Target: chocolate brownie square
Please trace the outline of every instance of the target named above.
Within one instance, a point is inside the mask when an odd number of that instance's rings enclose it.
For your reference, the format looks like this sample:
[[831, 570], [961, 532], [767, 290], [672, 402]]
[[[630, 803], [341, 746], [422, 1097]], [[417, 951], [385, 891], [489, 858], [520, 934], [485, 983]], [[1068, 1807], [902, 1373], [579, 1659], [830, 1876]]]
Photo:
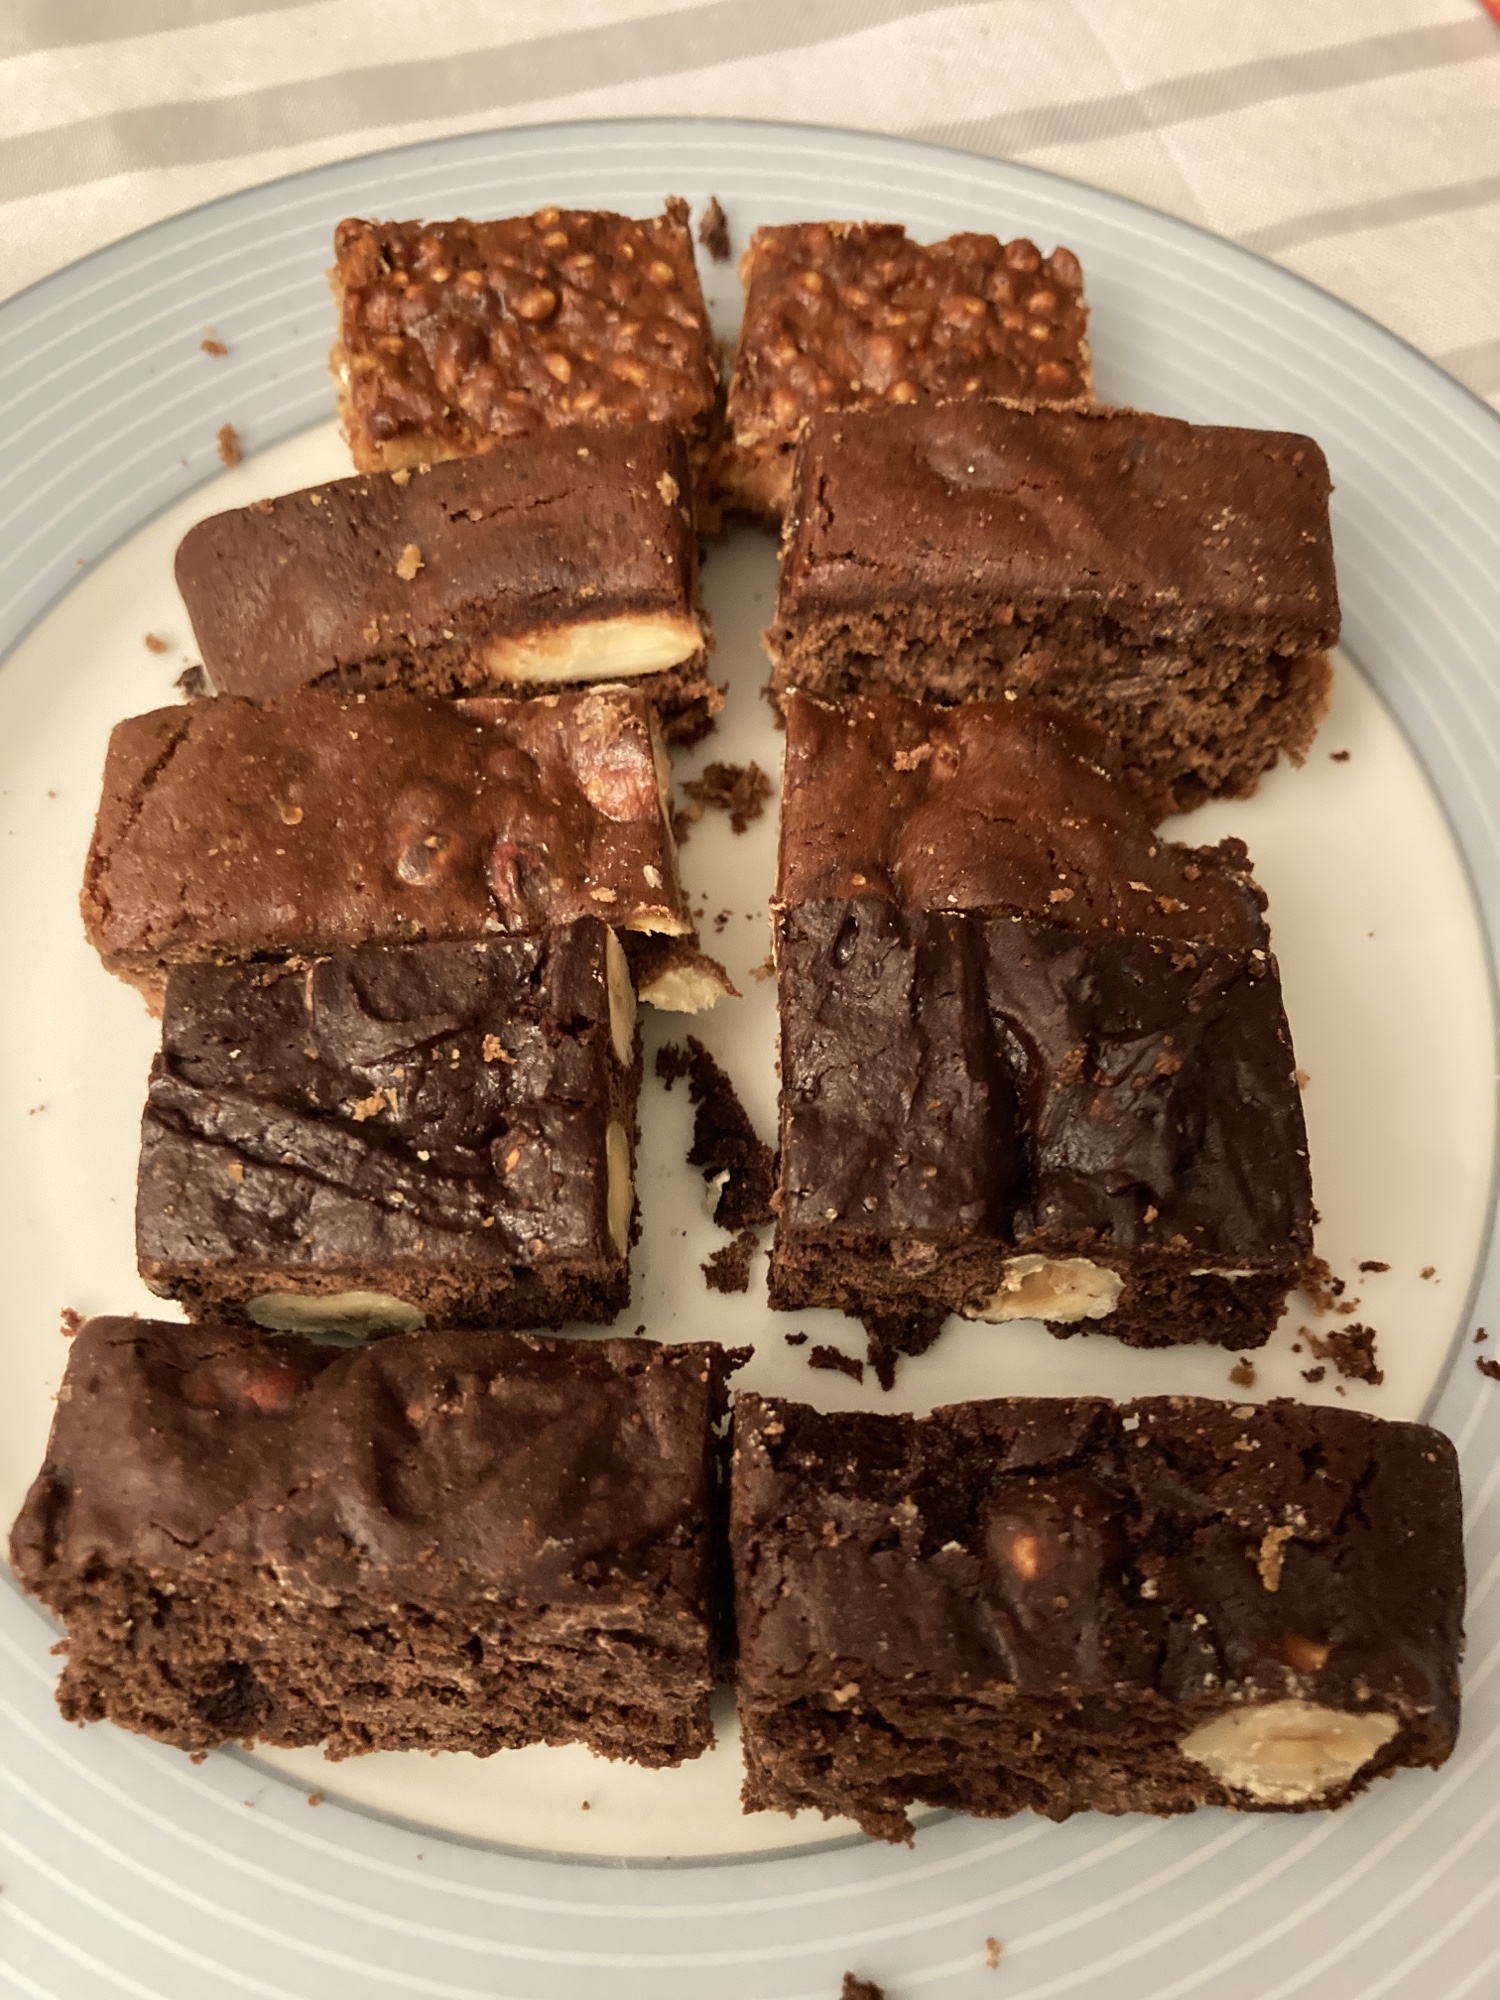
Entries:
[[1335, 1809], [1394, 1768], [1441, 1766], [1458, 1734], [1464, 1576], [1458, 1467], [1451, 1442], [1430, 1427], [1281, 1401], [1255, 1408], [1192, 1398], [1152, 1398], [1121, 1406], [1094, 1399], [1013, 1399], [950, 1405], [924, 1417], [817, 1411], [741, 1392], [735, 1407], [730, 1526], [747, 1810], [817, 1811], [854, 1818], [873, 1836], [910, 1841], [907, 1807], [922, 1804], [1000, 1818], [1028, 1809], [1059, 1821], [1078, 1811], [1171, 1815], [1209, 1804], [1246, 1812]]
[[683, 201], [670, 200], [663, 215], [640, 221], [608, 212], [543, 208], [532, 215], [490, 221], [378, 222], [349, 218], [336, 226], [331, 280], [338, 309], [338, 334], [332, 357], [344, 427], [358, 470], [400, 469], [486, 451], [503, 441], [548, 429], [651, 422], [668, 424], [688, 437], [695, 464], [703, 462], [719, 399], [718, 369]]
[[780, 869], [774, 921], [781, 1018], [781, 1171], [770, 1302], [786, 1310], [832, 1305], [864, 1320], [888, 1376], [891, 1344], [919, 1352], [951, 1312], [991, 1322], [1039, 1318], [1061, 1336], [1092, 1329], [1144, 1347], [1205, 1341], [1242, 1349], [1264, 1344], [1311, 1251], [1311, 1186], [1295, 1062], [1259, 892], [1241, 842], [1194, 849], [1159, 839], [1103, 734], [1078, 717], [1023, 701], [942, 708], [879, 695], [840, 708], [797, 694], [788, 703]]
[[1082, 273], [1075, 255], [1061, 246], [1045, 258], [1032, 242], [967, 232], [930, 245], [915, 244], [898, 224], [819, 222], [757, 229], [739, 266], [747, 297], [728, 397], [729, 440], [718, 471], [727, 503], [771, 524], [782, 518], [791, 492], [793, 451], [803, 424], [820, 411], [907, 405], [932, 397], [996, 397], [1070, 406], [1089, 403], [1093, 396]]
[[164, 709], [120, 723], [113, 732], [82, 898], [86, 932], [109, 970], [134, 983], [157, 1005], [172, 965], [347, 950], [363, 944], [469, 940], [538, 932], [594, 915], [623, 930], [687, 936], [666, 798], [666, 756], [650, 709], [640, 695], [617, 687], [510, 702], [486, 697], [455, 701], [392, 690], [366, 695], [309, 687], [264, 705], [231, 696]]
[[709, 1699], [722, 1663], [720, 1441], [727, 1377], [743, 1356], [711, 1345], [557, 1341], [497, 1333], [417, 1333], [350, 1350], [240, 1328], [97, 1318], [75, 1336], [45, 1459], [11, 1535], [11, 1559], [23, 1583], [67, 1625], [67, 1655], [57, 1700], [70, 1721], [109, 1720], [197, 1754], [234, 1740], [324, 1747], [331, 1758], [395, 1749], [494, 1751], [537, 1742], [584, 1744], [599, 1754], [659, 1767], [699, 1755], [712, 1741]]
[[656, 709], [669, 740], [692, 741], [707, 731], [724, 698], [705, 673], [709, 639], [698, 605], [697, 539], [689, 515], [691, 472], [683, 438], [660, 424], [603, 428], [584, 442], [570, 432], [534, 432], [483, 454], [415, 472], [369, 473], [215, 515], [192, 528], [178, 549], [175, 574], [216, 690], [264, 701], [302, 685], [330, 683], [347, 692], [395, 686], [422, 693], [523, 695], [593, 682], [629, 680]]
[[1326, 706], [1340, 617], [1328, 512], [1331, 485], [1323, 453], [1309, 437], [1200, 425], [1128, 411], [1029, 411], [974, 399], [812, 418], [799, 451], [770, 645], [775, 692], [800, 687], [833, 699], [878, 691], [946, 702], [1024, 694], [1076, 708], [1118, 739], [1128, 768], [1164, 812], [1186, 810], [1212, 796], [1247, 796], [1280, 754], [1301, 762]]
[[136, 1212], [139, 1269], [152, 1291], [181, 1300], [193, 1318], [245, 1317], [268, 1328], [369, 1330], [438, 1325], [517, 1327], [612, 1320], [628, 1301], [639, 1056], [633, 993], [620, 944], [606, 925], [589, 918], [544, 936], [361, 949], [301, 963], [188, 965], [171, 972], [145, 1114]]

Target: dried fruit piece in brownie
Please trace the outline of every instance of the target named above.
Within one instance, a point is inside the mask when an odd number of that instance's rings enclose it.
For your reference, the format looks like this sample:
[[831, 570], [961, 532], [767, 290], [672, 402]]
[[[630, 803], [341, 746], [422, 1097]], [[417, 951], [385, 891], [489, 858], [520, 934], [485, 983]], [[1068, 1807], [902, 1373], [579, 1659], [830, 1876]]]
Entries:
[[376, 222], [348, 218], [336, 227], [333, 285], [340, 320], [331, 364], [340, 387], [341, 416], [358, 470], [398, 469], [489, 450], [502, 440], [553, 428], [650, 421], [669, 424], [690, 438], [697, 463], [705, 450], [719, 395], [718, 372], [684, 204], [673, 200], [661, 216], [640, 221], [608, 212], [543, 209], [531, 215], [490, 221]]
[[775, 931], [781, 1017], [781, 1169], [770, 1301], [787, 1310], [833, 1305], [861, 1318], [888, 1347], [890, 1322], [922, 1314], [928, 1339], [947, 1311], [982, 1320], [1042, 1319], [1059, 1335], [1093, 1329], [1145, 1347], [1205, 1341], [1243, 1350], [1264, 1344], [1311, 1248], [1311, 1193], [1300, 1092], [1259, 890], [1240, 842], [1195, 849], [1160, 840], [1101, 732], [1080, 718], [1023, 701], [941, 708], [878, 695], [841, 708], [798, 694], [789, 701]]
[[1203, 1805], [1289, 1812], [1337, 1807], [1391, 1769], [1442, 1765], [1457, 1737], [1464, 1578], [1457, 1457], [1448, 1439], [1426, 1426], [1283, 1402], [1257, 1407], [1160, 1397], [1120, 1406], [1093, 1399], [1016, 1399], [953, 1405], [923, 1417], [818, 1411], [741, 1392], [735, 1408], [730, 1527], [747, 1808], [848, 1815], [879, 1838], [910, 1840], [907, 1808], [921, 1804], [999, 1818], [1028, 1809], [1058, 1820], [1083, 1810], [1177, 1814]]
[[234, 696], [157, 711], [120, 723], [113, 732], [83, 894], [85, 928], [106, 966], [156, 999], [171, 965], [211, 960], [347, 950], [361, 944], [468, 939], [536, 932], [591, 914], [623, 929], [682, 936], [687, 932], [666, 805], [666, 755], [643, 697], [618, 687], [514, 702], [482, 697], [456, 702], [390, 690], [367, 696], [301, 689], [262, 707]]
[[609, 1321], [628, 1303], [639, 1060], [633, 990], [615, 933], [593, 918], [543, 936], [360, 949], [304, 963], [198, 965], [175, 968], [168, 980], [162, 1038], [145, 1109], [137, 1207], [137, 1254], [145, 1282], [199, 1318], [245, 1317], [265, 1327], [365, 1331], [431, 1325], [502, 1327]]
[[929, 397], [998, 397], [1061, 405], [1087, 404], [1093, 399], [1082, 273], [1074, 254], [1060, 247], [1047, 258], [1026, 238], [1003, 244], [994, 236], [964, 233], [927, 246], [912, 242], [899, 225], [883, 223], [806, 223], [759, 229], [740, 263], [746, 302], [728, 397], [729, 442], [721, 457], [720, 480], [728, 503], [771, 523], [782, 518], [791, 489], [793, 451], [802, 425], [817, 412], [907, 404]]
[[1185, 810], [1214, 795], [1246, 796], [1281, 753], [1302, 760], [1326, 705], [1331, 672], [1325, 655], [1340, 633], [1324, 456], [1312, 439], [1291, 434], [1202, 426], [1126, 411], [1026, 411], [975, 400], [815, 418], [803, 437], [781, 568], [776, 621], [769, 635], [775, 691], [799, 687], [836, 699], [878, 690], [948, 703], [1018, 692], [1057, 701], [1092, 718], [1119, 740], [1129, 768], [1164, 810]]
[[586, 440], [562, 431], [525, 436], [483, 455], [412, 473], [367, 473], [214, 516], [191, 529], [177, 551], [176, 576], [216, 689], [263, 700], [303, 685], [328, 681], [349, 692], [396, 685], [415, 692], [528, 694], [565, 685], [629, 679], [656, 708], [668, 738], [690, 742], [707, 730], [723, 699], [704, 671], [709, 640], [697, 603], [697, 541], [688, 512], [691, 472], [683, 439], [662, 425], [605, 428]]
[[708, 1699], [720, 1673], [719, 1424], [737, 1354], [711, 1345], [556, 1341], [495, 1333], [420, 1333], [350, 1350], [239, 1328], [94, 1318], [74, 1339], [45, 1461], [12, 1532], [11, 1557], [22, 1580], [68, 1627], [68, 1652], [57, 1700], [71, 1721], [106, 1719], [195, 1753], [244, 1738], [286, 1746], [324, 1743], [333, 1757], [390, 1749], [493, 1751], [534, 1742], [579, 1742], [606, 1756], [666, 1766], [700, 1754], [713, 1741]]

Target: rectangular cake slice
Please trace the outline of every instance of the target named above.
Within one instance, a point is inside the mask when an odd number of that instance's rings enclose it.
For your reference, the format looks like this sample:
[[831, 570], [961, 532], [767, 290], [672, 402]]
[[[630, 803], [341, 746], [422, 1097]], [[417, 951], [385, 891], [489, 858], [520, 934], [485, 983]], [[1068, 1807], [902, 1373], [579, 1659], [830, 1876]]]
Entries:
[[157, 711], [122, 722], [113, 732], [82, 898], [86, 930], [108, 969], [158, 997], [170, 966], [223, 959], [329, 953], [368, 943], [469, 940], [542, 931], [589, 915], [626, 931], [687, 935], [668, 811], [666, 758], [650, 708], [639, 694], [616, 687], [512, 702], [482, 696], [457, 702], [392, 690], [366, 696], [312, 687], [263, 705], [230, 696]]
[[523, 695], [568, 685], [630, 680], [658, 711], [667, 737], [687, 742], [706, 732], [723, 699], [705, 672], [707, 637], [697, 603], [697, 541], [689, 514], [691, 472], [682, 436], [660, 425], [606, 427], [584, 441], [567, 431], [529, 434], [483, 455], [412, 472], [368, 473], [215, 515], [192, 528], [178, 549], [175, 572], [209, 673], [218, 691], [263, 700], [322, 681], [349, 692], [397, 685], [418, 693]]
[[787, 1310], [833, 1305], [865, 1321], [884, 1377], [897, 1349], [921, 1351], [950, 1312], [989, 1322], [1041, 1318], [1060, 1336], [1093, 1329], [1143, 1347], [1206, 1341], [1240, 1349], [1264, 1344], [1311, 1251], [1311, 1185], [1295, 1064], [1259, 892], [1240, 842], [1195, 849], [1160, 840], [1102, 733], [1079, 717], [1021, 700], [943, 708], [880, 695], [839, 707], [796, 694], [788, 703], [780, 868], [774, 923], [781, 1017], [781, 1180], [770, 1301]]
[[345, 430], [358, 470], [400, 469], [486, 451], [507, 439], [556, 428], [649, 422], [669, 424], [688, 437], [695, 464], [703, 462], [719, 399], [717, 362], [692, 246], [686, 203], [670, 199], [663, 214], [643, 221], [607, 212], [545, 208], [532, 215], [487, 221], [372, 222], [351, 217], [336, 226], [331, 280], [338, 309], [338, 332], [332, 358]]
[[639, 1058], [633, 989], [615, 933], [593, 918], [543, 936], [360, 949], [302, 963], [184, 965], [171, 972], [144, 1121], [137, 1205], [137, 1256], [150, 1289], [182, 1301], [193, 1318], [239, 1317], [273, 1328], [522, 1327], [613, 1319], [628, 1301]]
[[106, 1719], [198, 1754], [233, 1740], [323, 1746], [334, 1759], [377, 1749], [465, 1750], [480, 1755], [536, 1742], [571, 1743], [646, 1765], [674, 1765], [710, 1747], [709, 1699], [721, 1666], [720, 1423], [737, 1354], [711, 1345], [552, 1341], [504, 1333], [413, 1334], [350, 1350], [237, 1328], [95, 1318], [76, 1335], [44, 1463], [12, 1532], [11, 1557], [22, 1582], [67, 1625], [67, 1657], [57, 1700], [70, 1721]]
[[740, 1393], [735, 1410], [730, 1522], [747, 1808], [848, 1815], [874, 1836], [910, 1841], [907, 1807], [923, 1805], [1000, 1818], [1028, 1809], [1060, 1821], [1076, 1811], [1179, 1813], [1207, 1805], [1262, 1812], [1336, 1808], [1394, 1768], [1442, 1765], [1458, 1733], [1464, 1575], [1457, 1454], [1439, 1431], [1338, 1409], [1155, 1397], [1119, 1407], [1096, 1399], [1011, 1399], [946, 1406], [926, 1417], [841, 1413]]
[[1329, 649], [1341, 629], [1328, 512], [1330, 481], [1322, 451], [1306, 436], [1198, 425], [1127, 411], [1025, 411], [992, 401], [971, 400], [814, 417], [799, 452], [770, 645], [774, 691], [800, 688], [835, 699], [878, 690], [946, 703], [1024, 693], [1073, 707], [1110, 731], [1162, 812], [1187, 809], [1214, 795], [1246, 796], [1281, 753], [1301, 761], [1327, 703]]
[[803, 425], [818, 412], [908, 405], [930, 397], [997, 397], [1064, 406], [1088, 405], [1093, 395], [1082, 272], [1072, 251], [1059, 247], [1045, 258], [1032, 242], [967, 232], [927, 246], [913, 242], [897, 224], [820, 222], [760, 228], [739, 265], [747, 296], [726, 409], [731, 433], [719, 467], [724, 496], [731, 505], [771, 524], [782, 518], [791, 493], [793, 452]]

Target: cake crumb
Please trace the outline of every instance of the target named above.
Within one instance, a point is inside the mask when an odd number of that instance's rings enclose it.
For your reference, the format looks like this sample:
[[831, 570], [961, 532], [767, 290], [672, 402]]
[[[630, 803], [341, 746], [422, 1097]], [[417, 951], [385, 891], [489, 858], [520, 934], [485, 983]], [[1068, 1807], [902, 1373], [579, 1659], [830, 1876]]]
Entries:
[[144, 644], [147, 650], [153, 654], [159, 655], [169, 651], [169, 642], [153, 632], [147, 632], [144, 636]]
[[226, 467], [233, 468], [241, 462], [243, 456], [242, 443], [238, 433], [232, 424], [226, 423], [220, 427], [217, 436], [218, 455]]
[[1230, 1371], [1229, 1380], [1237, 1386], [1247, 1388], [1255, 1385], [1256, 1373], [1253, 1362], [1247, 1357], [1241, 1357]]
[[188, 666], [178, 675], [174, 684], [187, 700], [196, 700], [206, 698], [210, 692], [205, 670], [201, 664], [194, 663]]
[[751, 1259], [759, 1246], [758, 1236], [752, 1228], [738, 1233], [732, 1242], [711, 1253], [710, 1257], [700, 1266], [709, 1289], [722, 1293], [747, 1292], [749, 1288]]
[[60, 1315], [60, 1332], [64, 1337], [73, 1338], [84, 1324], [84, 1316], [72, 1307], [62, 1308]]
[[1487, 1339], [1487, 1330], [1482, 1327], [1477, 1329], [1473, 1337], [1474, 1344], [1484, 1343]]
[[864, 1362], [831, 1345], [819, 1344], [812, 1348], [807, 1357], [807, 1364], [810, 1368], [823, 1371], [839, 1372], [859, 1383], [863, 1382], [865, 1367]]
[[1330, 753], [1330, 761], [1344, 763], [1349, 761], [1351, 753], [1347, 749]]
[[729, 814], [731, 829], [735, 834], [743, 834], [751, 821], [760, 818], [773, 790], [771, 781], [757, 763], [753, 761], [743, 766], [714, 762], [707, 764], [700, 779], [686, 781], [681, 789], [689, 799], [703, 808], [723, 810]]
[[1319, 1365], [1312, 1368], [1301, 1371], [1303, 1380], [1314, 1385], [1322, 1382], [1326, 1375], [1326, 1367]]
[[1475, 1358], [1478, 1371], [1489, 1379], [1500, 1382], [1500, 1362], [1490, 1357], [1480, 1356]]
[[1359, 1263], [1358, 1268], [1361, 1273], [1384, 1273], [1389, 1271], [1391, 1267], [1389, 1263], [1376, 1260], [1364, 1260]]
[[722, 263], [730, 258], [731, 244], [726, 217], [717, 196], [711, 193], [700, 217], [697, 234], [699, 242], [714, 262]]
[[771, 1148], [760, 1139], [737, 1096], [732, 1081], [699, 1040], [689, 1036], [685, 1052], [675, 1044], [664, 1044], [656, 1055], [656, 1071], [668, 1088], [680, 1076], [686, 1076], [695, 1114], [693, 1141], [687, 1156], [688, 1164], [699, 1168], [707, 1182], [727, 1173], [713, 1211], [715, 1222], [733, 1233], [759, 1226], [772, 1220], [771, 1200], [776, 1186], [776, 1158]]
[[1300, 1287], [1318, 1313], [1329, 1313], [1345, 1288], [1343, 1280], [1334, 1277], [1326, 1260], [1313, 1254], [1307, 1258], [1299, 1274]]
[[220, 357], [227, 355], [229, 350], [226, 344], [218, 338], [215, 329], [211, 326], [206, 329], [204, 338], [200, 342], [201, 351], [211, 356]]
[[1377, 1366], [1375, 1355], [1376, 1333], [1374, 1329], [1356, 1322], [1321, 1337], [1311, 1333], [1307, 1336], [1314, 1356], [1321, 1360], [1331, 1360], [1344, 1378], [1360, 1380], [1377, 1387], [1384, 1381], [1384, 1372]]
[[319, 1791], [308, 1794], [307, 1803], [309, 1807], [319, 1807], [323, 1802], [323, 1796]]
[[695, 802], [684, 805], [673, 805], [670, 816], [672, 834], [675, 845], [680, 847], [686, 843], [691, 829], [703, 816], [705, 807]]
[[591, 1810], [591, 1802], [586, 1799], [581, 1802], [581, 1810], [586, 1812]]
[[403, 549], [394, 570], [399, 579], [406, 581], [414, 580], [418, 572], [425, 566], [419, 546], [414, 543], [408, 543]]
[[775, 970], [774, 957], [770, 957], [750, 969], [750, 977], [759, 983], [774, 976]]
[[851, 1971], [847, 1971], [843, 1977], [839, 2000], [884, 2000], [883, 1990], [873, 1982], [860, 1979]]
[[786, 1345], [795, 1348], [805, 1345], [810, 1337], [804, 1329], [793, 1333], [788, 1333], [783, 1336]]
[[985, 1941], [986, 1949], [986, 1965], [990, 1970], [998, 1969], [1003, 1952], [1002, 1942], [993, 1937], [987, 1937]]
[[1420, 1277], [1424, 1280], [1429, 1280], [1433, 1278], [1435, 1274], [1435, 1266], [1426, 1266], [1420, 1272]]

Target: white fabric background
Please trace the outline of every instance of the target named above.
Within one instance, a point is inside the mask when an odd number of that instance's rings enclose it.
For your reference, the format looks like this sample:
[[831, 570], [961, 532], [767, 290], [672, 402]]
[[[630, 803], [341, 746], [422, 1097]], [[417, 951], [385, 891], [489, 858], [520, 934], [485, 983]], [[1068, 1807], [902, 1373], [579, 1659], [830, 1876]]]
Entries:
[[89, 250], [182, 208], [301, 167], [438, 134], [567, 118], [673, 113], [785, 118], [915, 135], [1032, 163], [1178, 213], [1267, 254], [1352, 302], [1421, 348], [1500, 409], [1500, 27], [1475, 0], [770, 0], [0, 0], [0, 294], [21, 288]]

